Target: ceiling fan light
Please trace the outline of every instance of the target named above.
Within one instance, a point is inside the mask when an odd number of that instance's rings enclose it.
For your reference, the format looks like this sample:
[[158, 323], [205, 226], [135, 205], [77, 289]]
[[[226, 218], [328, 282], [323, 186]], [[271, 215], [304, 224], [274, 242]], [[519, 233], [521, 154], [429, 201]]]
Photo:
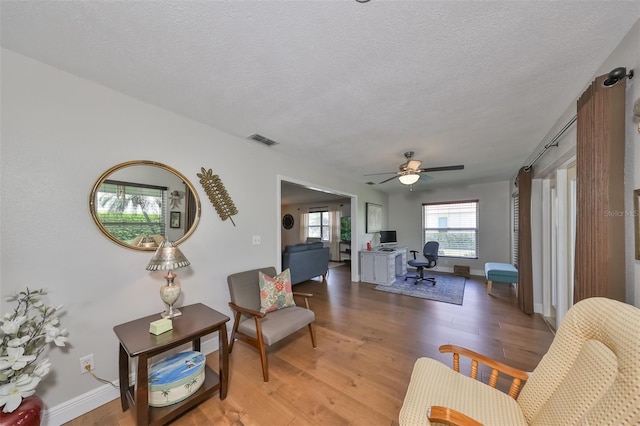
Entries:
[[406, 174], [399, 176], [400, 183], [407, 185], [411, 185], [418, 181], [420, 177], [418, 174]]

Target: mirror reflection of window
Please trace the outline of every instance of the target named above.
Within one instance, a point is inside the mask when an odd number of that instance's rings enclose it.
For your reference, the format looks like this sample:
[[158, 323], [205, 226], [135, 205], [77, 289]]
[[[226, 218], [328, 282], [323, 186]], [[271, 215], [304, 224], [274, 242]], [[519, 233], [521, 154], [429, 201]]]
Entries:
[[99, 187], [97, 194], [97, 214], [104, 227], [113, 235], [120, 240], [132, 244], [135, 239], [141, 236], [147, 241], [151, 235], [165, 236], [166, 220], [163, 206], [166, 206], [168, 188], [164, 187], [128, 182], [123, 182], [107, 180]]

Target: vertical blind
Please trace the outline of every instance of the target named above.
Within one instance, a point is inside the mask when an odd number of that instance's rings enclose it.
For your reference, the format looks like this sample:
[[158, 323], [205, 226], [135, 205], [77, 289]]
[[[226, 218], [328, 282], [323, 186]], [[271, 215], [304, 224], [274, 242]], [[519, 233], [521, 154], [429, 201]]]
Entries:
[[512, 243], [512, 264], [517, 267], [518, 263], [518, 244], [519, 222], [519, 197], [516, 192], [512, 197], [512, 220], [513, 224]]
[[433, 241], [440, 242], [439, 255], [444, 256], [471, 258], [478, 258], [478, 200], [467, 200], [463, 201], [438, 203], [423, 203], [424, 237], [424, 242]]

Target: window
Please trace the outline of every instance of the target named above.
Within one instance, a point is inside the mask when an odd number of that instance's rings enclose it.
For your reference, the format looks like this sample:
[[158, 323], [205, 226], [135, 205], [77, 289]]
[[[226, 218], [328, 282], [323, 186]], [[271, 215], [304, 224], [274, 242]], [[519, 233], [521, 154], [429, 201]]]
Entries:
[[121, 241], [130, 241], [139, 236], [150, 234], [165, 235], [165, 224], [166, 220], [163, 207], [166, 203], [167, 197], [167, 188], [143, 184], [106, 180], [99, 188], [97, 194], [97, 214], [104, 227], [113, 235]]
[[329, 241], [330, 232], [329, 219], [329, 211], [317, 211], [308, 213], [308, 225], [307, 234], [308, 238], [320, 238], [321, 241]]
[[439, 255], [446, 257], [478, 258], [478, 200], [423, 204], [424, 241], [436, 241], [440, 243]]

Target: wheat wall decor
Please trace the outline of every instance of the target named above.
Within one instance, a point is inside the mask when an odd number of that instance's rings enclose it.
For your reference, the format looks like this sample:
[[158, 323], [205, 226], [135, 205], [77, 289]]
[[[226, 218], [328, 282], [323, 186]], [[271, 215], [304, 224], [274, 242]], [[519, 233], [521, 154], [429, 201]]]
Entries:
[[235, 223], [231, 217], [232, 215], [236, 215], [238, 211], [223, 184], [219, 176], [213, 174], [211, 169], [207, 170], [203, 167], [201, 169], [202, 173], [197, 173], [197, 175], [200, 179], [200, 182], [208, 196], [216, 211], [223, 221], [229, 218], [235, 227]]

